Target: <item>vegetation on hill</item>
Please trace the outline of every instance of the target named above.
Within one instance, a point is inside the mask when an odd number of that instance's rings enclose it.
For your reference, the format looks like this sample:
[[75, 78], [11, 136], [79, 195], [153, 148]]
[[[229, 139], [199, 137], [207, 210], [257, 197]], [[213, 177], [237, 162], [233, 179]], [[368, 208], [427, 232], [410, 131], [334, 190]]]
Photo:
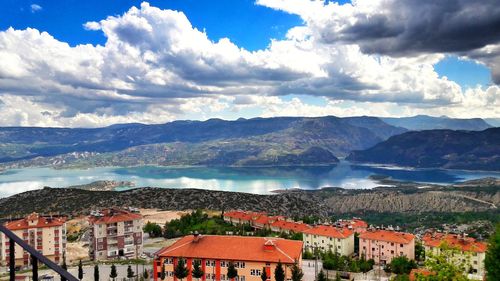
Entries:
[[357, 162], [383, 164], [424, 168], [437, 168], [500, 171], [500, 128], [492, 128], [482, 131], [462, 131], [440, 130], [409, 132], [395, 136], [368, 149], [360, 151], [354, 151], [348, 156], [347, 160]]
[[388, 117], [380, 118], [386, 123], [394, 126], [401, 127], [414, 131], [419, 130], [447, 129], [452, 130], [462, 130], [479, 131], [487, 129], [493, 127], [486, 121], [480, 118], [461, 119], [459, 118], [450, 118], [445, 116], [437, 117], [422, 115], [416, 115], [418, 116], [406, 117], [402, 117], [396, 118], [392, 117]]

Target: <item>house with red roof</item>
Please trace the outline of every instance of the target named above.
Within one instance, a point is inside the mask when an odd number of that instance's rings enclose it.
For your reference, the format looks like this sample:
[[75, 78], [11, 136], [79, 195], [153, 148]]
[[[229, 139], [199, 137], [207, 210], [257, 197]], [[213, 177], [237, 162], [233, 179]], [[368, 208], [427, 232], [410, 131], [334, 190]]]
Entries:
[[352, 218], [354, 219], [346, 220], [341, 219], [337, 221], [336, 220], [335, 226], [343, 228], [347, 228], [354, 231], [354, 232], [359, 234], [362, 233], [366, 232], [368, 228], [368, 224], [364, 221], [358, 218]]
[[345, 256], [351, 256], [354, 252], [354, 231], [347, 228], [340, 228], [328, 225], [319, 225], [303, 231], [303, 240], [305, 249], [306, 249], [312, 252], [316, 249], [323, 251], [331, 251], [340, 255]]
[[143, 250], [143, 224], [142, 215], [126, 210], [112, 208], [94, 212], [88, 218], [90, 225], [90, 232], [89, 255], [95, 260], [101, 260], [112, 259], [120, 257], [135, 257], [141, 255]]
[[[62, 262], [62, 258], [66, 248], [66, 219], [61, 217], [43, 216], [36, 213], [32, 213], [26, 217], [21, 219], [8, 222], [3, 225], [25, 241], [35, 249], [39, 251], [45, 256], [56, 263]], [[0, 263], [7, 266], [9, 259], [9, 239], [2, 233], [0, 233]], [[16, 266], [29, 266], [31, 262], [29, 256], [20, 246], [16, 244], [15, 249], [15, 256]]]
[[[156, 253], [153, 266], [155, 281], [161, 280], [161, 271], [164, 266], [166, 280], [178, 281], [174, 274], [174, 269], [180, 259], [184, 259], [188, 268], [192, 272], [193, 264], [196, 259], [200, 262], [204, 275], [200, 280], [227, 280], [227, 269], [230, 263], [234, 264], [238, 273], [236, 280], [241, 281], [261, 280], [262, 270], [266, 270], [267, 275], [271, 281], [278, 262], [282, 263], [285, 269], [286, 279], [291, 278], [290, 268], [296, 262], [301, 266], [303, 241], [289, 240], [278, 238], [239, 236], [200, 235], [196, 234], [183, 237], [171, 245], [162, 249]], [[185, 281], [192, 281], [193, 279], [190, 272]]]
[[271, 224], [270, 227], [271, 231], [275, 232], [294, 233], [301, 233], [306, 230], [311, 228], [311, 226], [307, 224], [301, 222], [297, 222], [286, 220], [278, 220]]
[[373, 259], [376, 264], [389, 264], [394, 257], [405, 256], [410, 259], [415, 259], [415, 236], [409, 233], [392, 231], [393, 230], [369, 230], [359, 235], [359, 247], [360, 255], [364, 255], [366, 259]]
[[487, 243], [481, 242], [471, 237], [468, 237], [463, 234], [450, 234], [435, 232], [427, 233], [421, 238], [426, 252], [426, 258], [428, 253], [433, 254], [438, 254], [444, 251], [450, 251], [451, 260], [458, 265], [464, 265], [469, 269], [466, 273], [470, 273], [470, 277], [468, 278], [482, 280], [485, 274], [484, 261], [487, 248]]

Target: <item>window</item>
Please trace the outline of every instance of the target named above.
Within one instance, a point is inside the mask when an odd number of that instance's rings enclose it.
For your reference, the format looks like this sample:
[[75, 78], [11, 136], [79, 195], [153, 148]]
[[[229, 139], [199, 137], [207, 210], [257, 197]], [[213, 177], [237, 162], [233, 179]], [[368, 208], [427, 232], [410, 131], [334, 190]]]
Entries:
[[366, 246], [363, 246], [362, 249], [365, 250], [366, 250]]
[[337, 241], [340, 242], [340, 238], [337, 238]]
[[225, 261], [221, 261], [221, 267], [227, 267], [229, 263]]
[[403, 252], [400, 252], [400, 256], [403, 256], [404, 255]]
[[251, 269], [250, 271], [250, 275], [255, 276], [261, 276], [262, 272], [260, 269]]
[[394, 254], [394, 250], [391, 250], [391, 254]]
[[173, 264], [173, 258], [165, 258], [164, 263], [165, 264]]
[[394, 244], [395, 243], [391, 242], [391, 246], [394, 246]]
[[384, 249], [384, 245], [382, 245], [381, 248]]
[[340, 245], [336, 248], [341, 249], [341, 246]]
[[375, 251], [375, 248], [372, 248], [372, 251]]
[[400, 244], [400, 247], [403, 247], [403, 244]]
[[215, 260], [206, 260], [205, 265], [208, 266], [215, 267]]

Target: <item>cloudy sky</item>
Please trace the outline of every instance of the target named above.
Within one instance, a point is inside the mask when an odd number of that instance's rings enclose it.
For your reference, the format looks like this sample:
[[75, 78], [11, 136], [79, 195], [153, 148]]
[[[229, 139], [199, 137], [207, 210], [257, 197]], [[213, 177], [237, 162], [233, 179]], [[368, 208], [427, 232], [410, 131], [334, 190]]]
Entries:
[[5, 0], [0, 13], [0, 125], [91, 127], [130, 122], [157, 123], [180, 119], [194, 119], [284, 116], [359, 115], [392, 116], [409, 116], [418, 114], [443, 115], [454, 117], [500, 117], [500, 7], [497, 0], [357, 0], [340, 2], [303, 0], [158, 0], [147, 2], [127, 0], [93, 0], [41, 1]]

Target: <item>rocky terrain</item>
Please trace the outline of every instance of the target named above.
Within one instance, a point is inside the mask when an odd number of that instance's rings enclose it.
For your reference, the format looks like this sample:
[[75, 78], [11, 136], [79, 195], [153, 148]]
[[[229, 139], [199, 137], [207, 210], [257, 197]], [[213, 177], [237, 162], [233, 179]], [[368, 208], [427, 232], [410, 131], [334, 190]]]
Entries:
[[91, 191], [112, 191], [116, 189], [118, 187], [134, 187], [135, 183], [128, 181], [120, 181], [104, 180], [100, 180], [102, 181], [97, 181], [87, 184], [70, 186], [67, 188], [73, 188]]
[[156, 208], [166, 210], [184, 210], [196, 208], [219, 210], [240, 209], [266, 212], [298, 217], [309, 216], [327, 217], [333, 214], [351, 213], [360, 211], [369, 212], [385, 212], [408, 213], [433, 212], [497, 212], [500, 204], [500, 187], [495, 185], [458, 187], [448, 186], [430, 186], [426, 188], [418, 188], [418, 184], [412, 185], [407, 183], [399, 186], [375, 188], [371, 190], [349, 190], [338, 188], [327, 188], [315, 191], [294, 190], [268, 195], [260, 195], [244, 193], [215, 191], [196, 189], [172, 189], [145, 187], [121, 192], [115, 191], [92, 191], [70, 188], [45, 188], [41, 190], [31, 191], [15, 195], [8, 198], [0, 199], [0, 217], [19, 216], [35, 211], [43, 213], [55, 213], [71, 215], [86, 213], [91, 209], [115, 206], [120, 207], [129, 206], [141, 208]]

